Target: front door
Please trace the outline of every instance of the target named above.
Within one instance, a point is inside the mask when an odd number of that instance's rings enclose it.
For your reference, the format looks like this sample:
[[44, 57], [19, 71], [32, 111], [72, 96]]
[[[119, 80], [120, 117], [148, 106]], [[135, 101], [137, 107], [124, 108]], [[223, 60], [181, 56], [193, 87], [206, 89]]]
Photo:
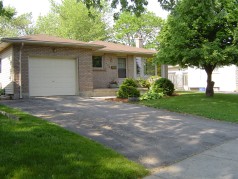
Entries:
[[120, 85], [124, 79], [124, 77], [125, 79], [127, 75], [126, 72], [126, 58], [118, 58], [118, 80]]
[[126, 78], [126, 58], [118, 58], [118, 78]]

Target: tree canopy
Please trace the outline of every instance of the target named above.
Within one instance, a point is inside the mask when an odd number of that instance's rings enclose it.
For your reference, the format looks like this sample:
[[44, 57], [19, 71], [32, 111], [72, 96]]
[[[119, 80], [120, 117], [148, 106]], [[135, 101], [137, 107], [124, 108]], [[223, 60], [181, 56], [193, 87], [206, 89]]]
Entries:
[[163, 20], [159, 17], [157, 17], [154, 13], [150, 12], [146, 12], [142, 14], [138, 17], [135, 15], [129, 12], [123, 12], [116, 21], [114, 26], [113, 28], [115, 36], [115, 40], [128, 45], [133, 46], [135, 45], [135, 37], [139, 36], [143, 39], [145, 47], [151, 48], [155, 48], [156, 44], [156, 37], [161, 28], [163, 24]]
[[107, 26], [103, 19], [103, 15], [104, 14], [93, 8], [89, 9], [93, 17], [89, 17], [88, 14], [89, 11], [83, 3], [78, 3], [74, 0], [63, 0], [61, 4], [57, 4], [52, 1], [51, 12], [45, 16], [39, 17], [36, 23], [36, 28], [35, 33], [42, 33], [50, 35], [54, 35], [62, 37], [67, 38], [75, 39], [83, 41], [100, 40], [104, 40], [107, 36], [107, 31], [106, 33]]
[[14, 13], [15, 12], [10, 9], [5, 8], [3, 7], [3, 3], [4, 2], [0, 1], [0, 16], [3, 16], [7, 18], [11, 18], [14, 14]]
[[10, 18], [7, 16], [0, 16], [0, 37], [14, 37], [28, 34], [32, 33], [32, 28], [31, 13], [28, 13], [17, 16], [17, 13], [15, 9], [10, 7], [5, 8], [5, 10], [9, 12], [12, 12], [13, 16]]
[[173, 65], [178, 64], [183, 67], [193, 66], [204, 69], [207, 74], [207, 81], [206, 96], [213, 96], [214, 92], [213, 89], [214, 83], [212, 80], [212, 72], [216, 67], [238, 63], [238, 45], [237, 41], [238, 25], [238, 0], [181, 0], [172, 12], [167, 21], [158, 38], [160, 45], [158, 50], [157, 59], [161, 63]]
[[[77, 2], [83, 2], [89, 10], [91, 7], [102, 8], [103, 6], [102, 2], [111, 2], [111, 7], [114, 9], [118, 9], [116, 8], [120, 7], [120, 12], [130, 12], [136, 15], [137, 16], [139, 16], [146, 11], [146, 6], [148, 5], [149, 1], [147, 0], [110, 0], [112, 1], [106, 0], [77, 0]], [[158, 1], [163, 9], [170, 11], [170, 10], [174, 9], [175, 6], [179, 0], [158, 0]], [[120, 13], [118, 12], [114, 14], [114, 18], [117, 19], [119, 18]]]
[[161, 5], [162, 8], [166, 10], [169, 10], [170, 11], [174, 9], [179, 0], [158, 0], [158, 1]]

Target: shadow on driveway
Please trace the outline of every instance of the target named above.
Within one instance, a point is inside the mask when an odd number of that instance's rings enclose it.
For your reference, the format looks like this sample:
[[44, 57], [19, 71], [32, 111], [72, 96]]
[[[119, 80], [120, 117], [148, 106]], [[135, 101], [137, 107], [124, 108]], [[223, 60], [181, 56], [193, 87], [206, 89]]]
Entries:
[[20, 109], [29, 113], [60, 125], [65, 128], [95, 140], [115, 150], [132, 160], [140, 163], [153, 171], [159, 167], [169, 165], [193, 155], [202, 152], [207, 149], [238, 137], [238, 125], [210, 120], [192, 116], [169, 112], [164, 110], [160, 110], [132, 104], [118, 103], [102, 100], [81, 98], [76, 96], [62, 97], [45, 97], [22, 100], [8, 101], [0, 102], [6, 105]]

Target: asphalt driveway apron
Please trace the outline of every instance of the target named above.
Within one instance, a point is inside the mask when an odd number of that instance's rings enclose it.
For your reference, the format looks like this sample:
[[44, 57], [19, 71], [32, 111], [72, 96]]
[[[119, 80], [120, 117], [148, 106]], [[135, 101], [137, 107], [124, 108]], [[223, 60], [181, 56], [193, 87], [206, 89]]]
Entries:
[[3, 101], [2, 103], [12, 107], [18, 108], [29, 113], [57, 124], [67, 129], [95, 140], [115, 150], [130, 159], [140, 163], [150, 169], [155, 170], [160, 167], [169, 165], [204, 151], [208, 149], [222, 144], [230, 140], [238, 138], [238, 125], [234, 124], [205, 119], [198, 117], [170, 112], [163, 110], [159, 110], [138, 105], [112, 102], [101, 100], [82, 98], [75, 96], [69, 96], [67, 97], [46, 97], [23, 100]]

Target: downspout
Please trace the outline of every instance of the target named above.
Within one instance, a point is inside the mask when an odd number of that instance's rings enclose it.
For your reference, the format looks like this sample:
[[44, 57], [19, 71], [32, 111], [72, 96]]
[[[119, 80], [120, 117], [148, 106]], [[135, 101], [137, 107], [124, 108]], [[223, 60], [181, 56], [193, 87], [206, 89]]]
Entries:
[[24, 44], [22, 41], [19, 53], [19, 92], [20, 90], [19, 96], [20, 94], [19, 98], [22, 99], [23, 98], [22, 95], [22, 50], [24, 46]]

